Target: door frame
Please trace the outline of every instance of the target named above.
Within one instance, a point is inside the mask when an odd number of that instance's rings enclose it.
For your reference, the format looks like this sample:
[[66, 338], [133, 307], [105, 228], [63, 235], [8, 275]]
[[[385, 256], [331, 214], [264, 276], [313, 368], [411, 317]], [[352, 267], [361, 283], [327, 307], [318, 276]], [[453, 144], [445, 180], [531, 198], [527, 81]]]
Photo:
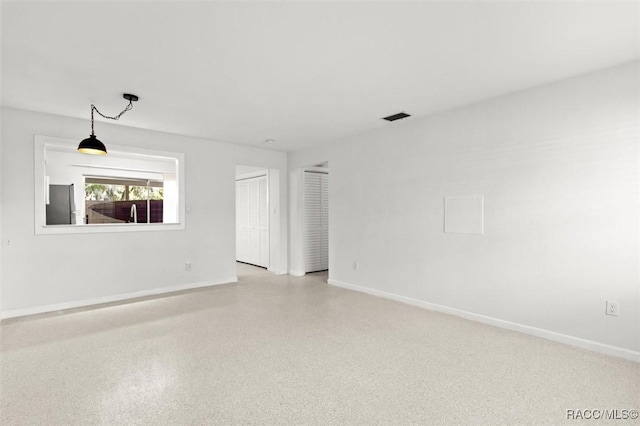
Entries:
[[[238, 195], [237, 190], [237, 184], [239, 181], [243, 181], [265, 177], [267, 185], [266, 192], [267, 216], [267, 243], [269, 248], [265, 266], [268, 270], [271, 265], [271, 234], [270, 236], [271, 228], [271, 216], [269, 213], [271, 210], [270, 206], [269, 185], [269, 174], [268, 169], [263, 169], [252, 172], [244, 173], [237, 175], [235, 179], [236, 187], [236, 210], [237, 208], [237, 199]], [[237, 255], [237, 236], [238, 228], [236, 223], [236, 259], [238, 262]], [[256, 266], [263, 267], [262, 265], [254, 265]], [[237, 209], [236, 211], [236, 219], [237, 217]]]
[[[286, 223], [282, 222], [287, 220], [287, 211], [283, 207], [283, 201], [282, 197], [287, 197], [287, 188], [281, 188], [281, 184], [286, 182], [281, 180], [286, 176], [282, 176], [281, 169], [259, 165], [253, 165], [249, 162], [236, 164], [233, 184], [234, 202], [233, 206], [234, 218], [234, 244], [233, 248], [234, 260], [236, 255], [236, 228], [235, 224], [236, 212], [236, 180], [240, 177], [250, 177], [251, 173], [262, 172], [253, 176], [263, 175], [265, 170], [267, 171], [267, 192], [269, 235], [269, 251], [268, 270], [277, 275], [286, 274], [288, 269], [288, 259], [286, 253], [288, 246], [288, 238], [286, 234], [283, 237], [282, 233], [287, 231]], [[255, 171], [237, 174], [237, 166], [248, 166], [256, 169]]]
[[[329, 161], [315, 163], [318, 164], [323, 163], [329, 165], [326, 167], [320, 167], [315, 165], [300, 167], [290, 173], [290, 192], [291, 196], [290, 213], [290, 243], [289, 274], [295, 276], [305, 276], [304, 237], [305, 232], [304, 225], [304, 175], [305, 171], [326, 172], [330, 179], [331, 172]], [[331, 190], [329, 190], [329, 238], [328, 255], [329, 271], [331, 271], [332, 258], [331, 241]]]

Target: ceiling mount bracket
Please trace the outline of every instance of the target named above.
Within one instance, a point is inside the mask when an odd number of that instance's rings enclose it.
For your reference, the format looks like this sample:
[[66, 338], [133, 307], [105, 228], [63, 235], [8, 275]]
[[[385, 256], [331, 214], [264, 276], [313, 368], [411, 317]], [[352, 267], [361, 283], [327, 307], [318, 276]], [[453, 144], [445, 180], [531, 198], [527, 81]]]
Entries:
[[131, 102], [135, 102], [139, 100], [139, 97], [133, 94], [124, 93], [123, 96], [123, 98]]

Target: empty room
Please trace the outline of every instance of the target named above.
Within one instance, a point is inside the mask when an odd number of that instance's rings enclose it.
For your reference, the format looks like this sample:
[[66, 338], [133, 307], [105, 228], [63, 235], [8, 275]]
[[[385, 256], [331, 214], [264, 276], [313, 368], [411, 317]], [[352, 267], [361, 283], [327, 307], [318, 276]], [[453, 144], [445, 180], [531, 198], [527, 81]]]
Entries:
[[254, 1], [0, 1], [0, 425], [308, 424], [403, 425], [639, 424], [640, 395], [640, 1]]

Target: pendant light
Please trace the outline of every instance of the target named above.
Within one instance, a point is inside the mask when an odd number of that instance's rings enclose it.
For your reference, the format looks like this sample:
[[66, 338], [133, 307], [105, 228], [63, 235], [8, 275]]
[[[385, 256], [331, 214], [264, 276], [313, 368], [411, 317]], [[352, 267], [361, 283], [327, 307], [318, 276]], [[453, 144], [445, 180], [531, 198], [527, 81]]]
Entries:
[[104, 118], [113, 120], [117, 120], [126, 112], [133, 108], [132, 102], [138, 101], [138, 96], [131, 94], [123, 94], [123, 98], [129, 101], [129, 103], [124, 110], [117, 115], [112, 117], [103, 114], [91, 103], [91, 135], [87, 138], [81, 141], [77, 149], [80, 153], [96, 155], [106, 155], [107, 151], [105, 145], [95, 136], [94, 127], [94, 111]]

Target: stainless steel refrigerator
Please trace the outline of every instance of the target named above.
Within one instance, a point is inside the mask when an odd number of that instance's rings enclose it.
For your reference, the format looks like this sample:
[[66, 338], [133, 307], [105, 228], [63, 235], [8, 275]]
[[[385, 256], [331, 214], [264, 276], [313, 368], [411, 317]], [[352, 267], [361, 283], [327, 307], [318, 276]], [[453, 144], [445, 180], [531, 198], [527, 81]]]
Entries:
[[46, 206], [46, 225], [76, 224], [74, 186], [72, 183], [71, 185], [49, 185], [49, 202]]

